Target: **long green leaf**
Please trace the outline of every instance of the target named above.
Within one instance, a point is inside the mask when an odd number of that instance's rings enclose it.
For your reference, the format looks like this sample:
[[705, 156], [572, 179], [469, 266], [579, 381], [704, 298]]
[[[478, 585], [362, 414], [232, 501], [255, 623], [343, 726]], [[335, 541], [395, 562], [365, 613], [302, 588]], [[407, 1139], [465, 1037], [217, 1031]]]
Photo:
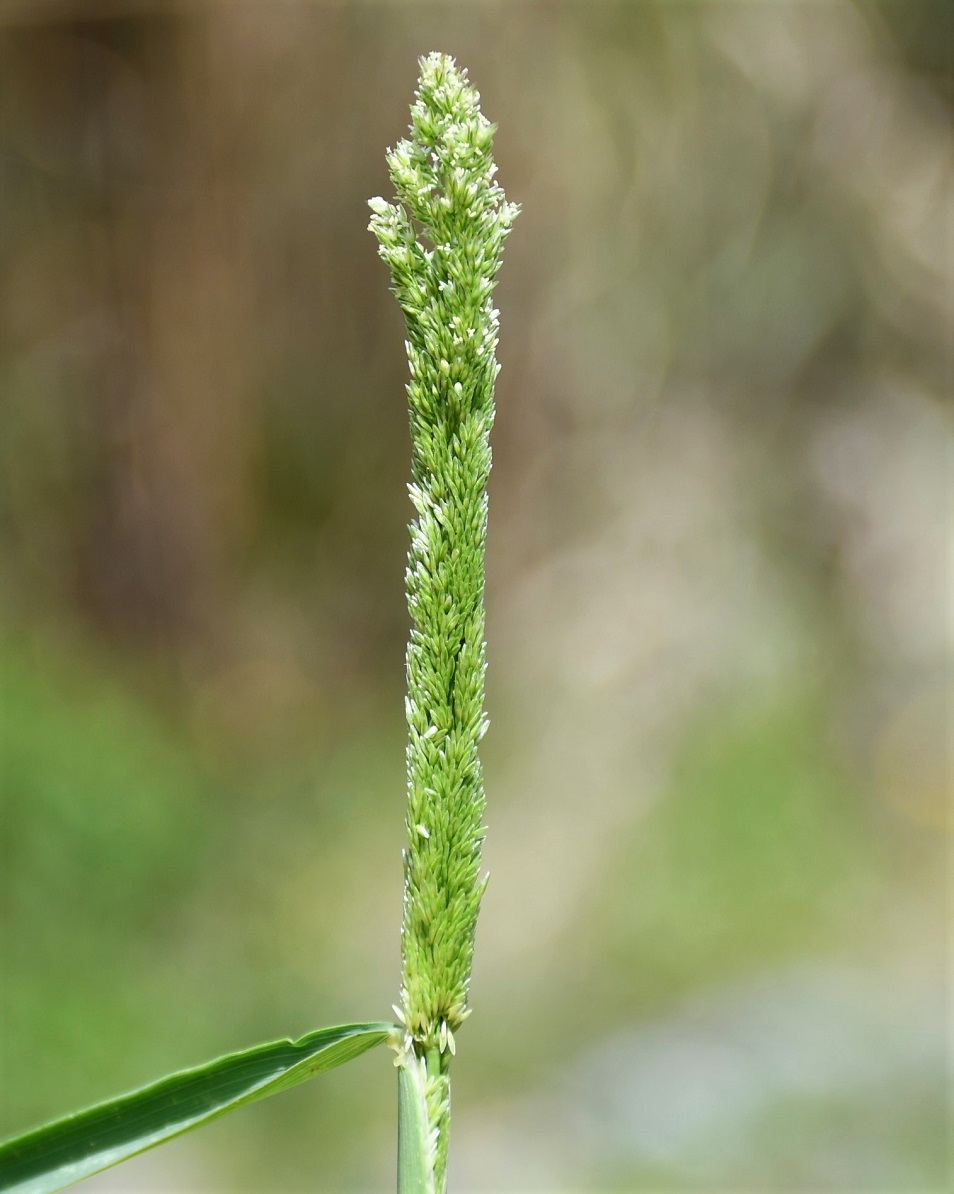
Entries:
[[285, 1089], [343, 1063], [380, 1044], [396, 1031], [390, 1023], [372, 1022], [318, 1029], [296, 1041], [282, 1040], [230, 1054], [199, 1067], [170, 1075], [152, 1084], [48, 1124], [0, 1145], [0, 1190], [29, 1194], [47, 1194], [65, 1187], [242, 1106]]

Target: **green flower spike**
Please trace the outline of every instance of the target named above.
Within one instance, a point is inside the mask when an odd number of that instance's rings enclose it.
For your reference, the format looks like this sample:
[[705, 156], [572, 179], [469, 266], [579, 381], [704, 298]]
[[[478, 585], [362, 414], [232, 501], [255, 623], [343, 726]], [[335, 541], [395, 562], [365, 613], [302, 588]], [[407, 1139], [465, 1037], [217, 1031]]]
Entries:
[[398, 202], [373, 198], [371, 224], [406, 321], [412, 456], [411, 500], [415, 508], [406, 579], [412, 626], [407, 653], [407, 718], [408, 846], [404, 853], [403, 976], [400, 1016], [407, 1030], [401, 1058], [426, 1104], [435, 1192], [444, 1190], [449, 1120], [449, 1060], [455, 1049], [455, 1033], [466, 1017], [477, 915], [485, 882], [479, 874], [485, 800], [477, 747], [488, 726], [484, 711], [484, 568], [490, 452], [498, 320], [491, 301], [504, 243], [518, 209], [494, 182], [493, 125], [480, 113], [479, 96], [452, 58], [435, 53], [423, 58], [408, 138], [386, 155]]

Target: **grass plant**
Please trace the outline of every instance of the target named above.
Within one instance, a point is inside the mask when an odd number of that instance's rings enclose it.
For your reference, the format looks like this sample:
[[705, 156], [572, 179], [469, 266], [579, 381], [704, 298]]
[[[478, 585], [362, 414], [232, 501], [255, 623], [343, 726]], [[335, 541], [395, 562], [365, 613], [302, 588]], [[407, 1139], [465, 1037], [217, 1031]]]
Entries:
[[225, 1114], [323, 1072], [388, 1041], [398, 1069], [398, 1194], [444, 1194], [450, 1123], [450, 1064], [459, 1030], [470, 1012], [468, 997], [477, 917], [486, 880], [481, 877], [484, 795], [478, 746], [488, 726], [484, 710], [484, 565], [498, 319], [492, 297], [504, 242], [517, 212], [494, 181], [493, 126], [481, 113], [478, 95], [451, 58], [436, 53], [423, 58], [409, 135], [387, 154], [396, 202], [373, 198], [371, 225], [406, 320], [412, 455], [410, 494], [415, 511], [405, 584], [412, 625], [407, 652], [407, 845], [404, 851], [403, 969], [398, 1020], [357, 1023], [317, 1030], [298, 1040], [263, 1044], [174, 1075], [0, 1144], [0, 1190], [37, 1194], [58, 1190]]

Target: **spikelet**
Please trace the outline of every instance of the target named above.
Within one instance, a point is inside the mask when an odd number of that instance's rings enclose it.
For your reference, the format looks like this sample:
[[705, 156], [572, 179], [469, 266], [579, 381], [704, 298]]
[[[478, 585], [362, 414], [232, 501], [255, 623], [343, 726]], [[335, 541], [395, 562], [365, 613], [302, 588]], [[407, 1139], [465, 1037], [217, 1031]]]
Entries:
[[423, 58], [408, 139], [400, 141], [387, 157], [397, 202], [371, 199], [371, 228], [391, 273], [394, 293], [405, 315], [410, 379], [407, 384], [412, 442], [412, 479], [408, 489], [417, 516], [411, 522], [406, 584], [412, 626], [407, 652], [407, 844], [404, 854], [401, 1019], [407, 1031], [407, 1048], [427, 1062], [427, 1102], [432, 1126], [437, 1129], [435, 1172], [442, 1190], [449, 1117], [448, 1059], [455, 1050], [454, 1034], [466, 1017], [477, 915], [485, 883], [480, 874], [485, 798], [477, 746], [488, 728], [484, 708], [484, 567], [491, 426], [493, 422], [498, 314], [491, 303], [504, 242], [518, 211], [494, 181], [493, 125], [480, 113], [479, 96], [452, 58], [436, 53]]

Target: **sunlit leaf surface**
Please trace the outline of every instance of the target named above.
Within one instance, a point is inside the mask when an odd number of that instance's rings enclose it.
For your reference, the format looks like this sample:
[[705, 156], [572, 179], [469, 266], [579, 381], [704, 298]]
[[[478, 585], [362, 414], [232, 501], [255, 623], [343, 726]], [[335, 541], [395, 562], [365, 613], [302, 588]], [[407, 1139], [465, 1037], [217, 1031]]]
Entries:
[[37, 1194], [63, 1188], [240, 1107], [287, 1088], [341, 1064], [383, 1042], [395, 1030], [389, 1023], [371, 1022], [318, 1029], [296, 1041], [284, 1040], [260, 1045], [169, 1076], [147, 1086], [46, 1125], [0, 1145], [0, 1190]]

